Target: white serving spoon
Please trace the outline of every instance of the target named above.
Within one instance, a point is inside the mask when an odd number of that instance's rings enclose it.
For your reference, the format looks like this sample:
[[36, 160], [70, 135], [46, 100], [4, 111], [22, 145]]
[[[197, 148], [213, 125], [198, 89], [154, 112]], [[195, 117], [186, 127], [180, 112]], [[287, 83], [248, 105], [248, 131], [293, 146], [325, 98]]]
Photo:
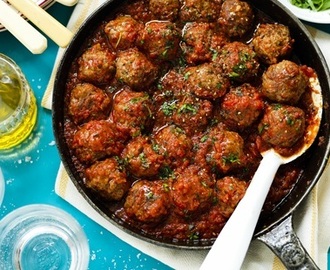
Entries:
[[221, 265], [221, 269], [230, 270], [239, 270], [243, 262], [250, 243], [263, 205], [275, 175], [280, 165], [290, 162], [302, 155], [311, 145], [317, 135], [320, 126], [322, 114], [322, 97], [320, 85], [317, 78], [310, 78], [310, 85], [313, 90], [312, 95], [313, 102], [316, 109], [315, 116], [311, 124], [307, 126], [304, 145], [297, 153], [289, 157], [282, 157], [272, 149], [262, 153], [263, 158], [245, 194], [221, 232], [206, 257], [200, 269], [205, 270], [215, 269], [216, 265]]
[[11, 4], [24, 15], [34, 24], [48, 36], [58, 45], [61, 47], [66, 47], [70, 42], [74, 34], [53, 17], [37, 4], [33, 1], [29, 0], [6, 0]]
[[28, 50], [34, 54], [40, 54], [46, 50], [47, 46], [47, 39], [31, 25], [23, 18], [21, 16], [18, 12], [2, 0], [0, 0], [0, 21], [3, 26], [24, 45]]

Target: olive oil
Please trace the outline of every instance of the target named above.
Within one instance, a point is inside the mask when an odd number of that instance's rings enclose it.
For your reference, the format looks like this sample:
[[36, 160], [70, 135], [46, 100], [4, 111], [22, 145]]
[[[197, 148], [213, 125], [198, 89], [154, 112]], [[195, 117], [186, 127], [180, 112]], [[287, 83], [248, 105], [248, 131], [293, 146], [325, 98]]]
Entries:
[[13, 60], [4, 55], [0, 54], [0, 149], [7, 149], [16, 146], [28, 137], [34, 128], [36, 121], [37, 111], [36, 100], [32, 91], [23, 73]]

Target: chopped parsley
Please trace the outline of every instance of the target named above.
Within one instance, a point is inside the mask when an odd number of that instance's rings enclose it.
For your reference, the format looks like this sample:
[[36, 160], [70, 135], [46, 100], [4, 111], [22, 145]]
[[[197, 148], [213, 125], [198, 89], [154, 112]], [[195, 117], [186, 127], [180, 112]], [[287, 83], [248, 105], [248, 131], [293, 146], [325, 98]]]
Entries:
[[225, 164], [226, 163], [240, 163], [239, 157], [235, 154], [230, 154], [229, 156], [225, 156], [222, 158]]
[[163, 166], [165, 167], [161, 167], [159, 173], [159, 178], [161, 179], [165, 179], [174, 178], [174, 171], [168, 166]]
[[160, 108], [165, 115], [165, 116], [169, 116], [173, 115], [173, 113], [177, 108], [177, 106], [176, 101], [168, 101], [170, 102], [165, 101], [161, 106], [161, 108]]
[[184, 104], [179, 108], [178, 113], [191, 113], [195, 115], [197, 113], [197, 109], [196, 105], [192, 104]]

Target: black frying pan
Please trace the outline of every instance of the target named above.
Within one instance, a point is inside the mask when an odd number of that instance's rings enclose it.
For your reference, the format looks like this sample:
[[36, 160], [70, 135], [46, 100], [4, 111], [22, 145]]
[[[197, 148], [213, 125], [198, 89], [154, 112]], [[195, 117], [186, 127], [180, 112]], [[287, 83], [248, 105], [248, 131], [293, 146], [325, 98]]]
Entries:
[[[304, 166], [305, 170], [292, 190], [271, 214], [261, 214], [254, 236], [268, 245], [279, 255], [283, 250], [272, 247], [272, 239], [285, 229], [289, 228], [287, 231], [298, 244], [293, 246], [294, 251], [302, 250], [301, 261], [294, 261], [289, 257], [288, 261], [282, 256], [282, 260], [289, 269], [301, 269], [297, 265], [306, 263], [310, 257], [305, 256], [293, 231], [291, 221], [292, 213], [312, 189], [319, 179], [327, 163], [330, 151], [329, 133], [330, 113], [329, 103], [330, 97], [330, 77], [326, 62], [314, 40], [301, 22], [283, 6], [275, 0], [251, 0], [250, 3], [258, 10], [268, 15], [272, 20], [287, 25], [290, 29], [291, 35], [295, 39], [294, 52], [301, 62], [315, 69], [319, 77], [324, 102], [322, 121], [319, 133], [313, 145], [302, 158], [306, 160]], [[93, 197], [83, 184], [82, 178], [77, 171], [71, 158], [71, 154], [64, 138], [64, 98], [65, 86], [70, 66], [79, 53], [79, 49], [87, 38], [103, 20], [112, 14], [123, 2], [119, 0], [110, 0], [102, 6], [87, 19], [69, 45], [62, 59], [56, 76], [53, 97], [53, 127], [56, 141], [62, 161], [72, 181], [83, 196], [100, 214], [120, 228], [134, 235], [147, 241], [169, 247], [193, 249], [209, 249], [214, 241], [175, 242], [163, 241], [148, 236], [124, 223], [113, 215], [105, 212], [105, 205]]]

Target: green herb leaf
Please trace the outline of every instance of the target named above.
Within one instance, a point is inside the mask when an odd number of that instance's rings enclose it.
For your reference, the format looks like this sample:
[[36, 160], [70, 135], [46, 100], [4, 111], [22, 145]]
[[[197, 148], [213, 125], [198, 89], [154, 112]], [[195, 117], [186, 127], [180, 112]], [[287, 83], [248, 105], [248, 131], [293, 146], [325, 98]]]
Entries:
[[304, 9], [309, 9], [315, 11], [323, 11], [329, 9], [330, 9], [330, 0], [290, 0], [291, 4]]

